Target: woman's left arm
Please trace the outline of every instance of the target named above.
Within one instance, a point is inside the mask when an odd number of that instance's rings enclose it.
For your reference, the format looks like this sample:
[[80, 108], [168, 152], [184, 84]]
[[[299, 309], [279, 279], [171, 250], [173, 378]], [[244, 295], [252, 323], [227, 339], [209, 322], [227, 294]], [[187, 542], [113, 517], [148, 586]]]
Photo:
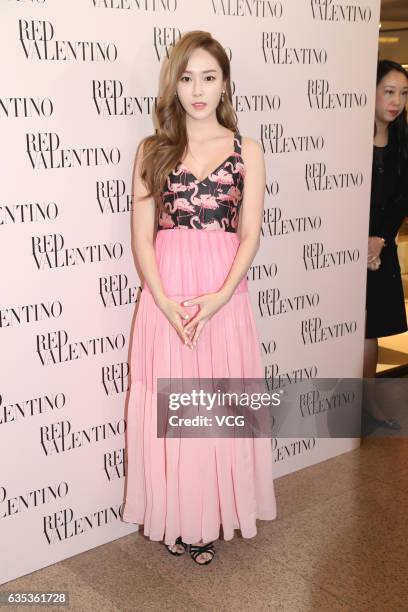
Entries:
[[182, 303], [187, 306], [199, 304], [201, 309], [184, 328], [187, 335], [191, 338], [192, 344], [196, 345], [198, 337], [206, 321], [230, 300], [236, 288], [246, 274], [259, 248], [264, 204], [266, 175], [264, 155], [260, 144], [253, 139], [243, 138], [242, 155], [246, 168], [243, 199], [240, 211], [238, 229], [238, 235], [240, 242], [232, 265], [223, 285], [217, 292], [200, 296]]
[[245, 179], [244, 193], [239, 222], [238, 235], [240, 242], [233, 264], [223, 286], [218, 293], [225, 296], [226, 302], [230, 299], [241, 280], [246, 275], [259, 248], [264, 204], [266, 176], [264, 155], [261, 145], [253, 139], [245, 138], [243, 142], [242, 153], [246, 170]]

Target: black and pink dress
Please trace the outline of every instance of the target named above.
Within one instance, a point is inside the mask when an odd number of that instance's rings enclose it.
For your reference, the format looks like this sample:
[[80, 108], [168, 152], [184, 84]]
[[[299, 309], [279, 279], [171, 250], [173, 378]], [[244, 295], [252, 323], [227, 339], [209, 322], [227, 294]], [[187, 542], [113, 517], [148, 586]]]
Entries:
[[[216, 541], [222, 524], [224, 540], [233, 539], [235, 529], [240, 529], [243, 538], [251, 538], [257, 534], [256, 519], [271, 520], [276, 519], [276, 506], [272, 473], [272, 457], [271, 440], [266, 438], [157, 438], [157, 378], [264, 378], [264, 373], [259, 340], [249, 296], [247, 280], [245, 276], [236, 288], [232, 298], [205, 323], [195, 348], [191, 349], [183, 343], [175, 330], [156, 304], [147, 283], [143, 289], [136, 318], [131, 355], [131, 388], [127, 420], [127, 472], [126, 495], [123, 517], [125, 521], [144, 525], [144, 534], [171, 546], [180, 535], [185, 543]], [[168, 177], [162, 193], [164, 209], [158, 217], [155, 251], [158, 268], [166, 294], [177, 302], [220, 290], [230, 270], [239, 246], [237, 231], [244, 190], [245, 166], [241, 153], [241, 136], [235, 133], [233, 153], [203, 180], [197, 179], [185, 165], [180, 163]], [[190, 316], [197, 312], [198, 306], [183, 307]]]

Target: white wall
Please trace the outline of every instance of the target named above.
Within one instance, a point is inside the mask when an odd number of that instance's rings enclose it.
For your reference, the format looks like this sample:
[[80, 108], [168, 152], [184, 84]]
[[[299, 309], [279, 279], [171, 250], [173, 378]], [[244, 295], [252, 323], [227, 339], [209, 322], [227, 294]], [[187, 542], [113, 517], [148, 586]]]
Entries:
[[[354, 2], [355, 12], [347, 13], [347, 2], [232, 0], [75, 0], [58, 2], [9, 0], [0, 4], [0, 52], [3, 62], [0, 102], [1, 142], [0, 262], [0, 352], [1, 356], [0, 453], [0, 529], [1, 537], [0, 582], [4, 582], [129, 533], [135, 528], [120, 521], [124, 481], [124, 409], [126, 396], [128, 343], [139, 283], [133, 264], [130, 242], [130, 210], [132, 165], [137, 142], [152, 131], [151, 108], [166, 47], [184, 30], [208, 29], [230, 52], [241, 133], [265, 142], [268, 182], [275, 194], [266, 196], [264, 233], [261, 248], [249, 273], [251, 296], [258, 322], [267, 375], [299, 371], [319, 377], [360, 377], [364, 332], [365, 256], [368, 216], [379, 2]], [[354, 448], [359, 440], [318, 438], [308, 439], [273, 439], [276, 477]], [[278, 288], [281, 299], [317, 294], [311, 307], [269, 316], [258, 308], [260, 296], [270, 296]], [[348, 322], [354, 331], [329, 340], [310, 343], [302, 339], [302, 321], [318, 318], [324, 328]], [[322, 170], [325, 163], [327, 175], [347, 174], [342, 180], [356, 180], [360, 186], [308, 191], [305, 176]], [[333, 93], [352, 92], [353, 108], [344, 108], [345, 96], [330, 99], [341, 107], [329, 109], [310, 108], [308, 91], [321, 87], [323, 79]], [[312, 270], [318, 259], [303, 260], [305, 244], [313, 256], [320, 247], [340, 260], [352, 254], [355, 261]], [[119, 98], [94, 101], [94, 91]], [[282, 218], [271, 230], [267, 221]]]

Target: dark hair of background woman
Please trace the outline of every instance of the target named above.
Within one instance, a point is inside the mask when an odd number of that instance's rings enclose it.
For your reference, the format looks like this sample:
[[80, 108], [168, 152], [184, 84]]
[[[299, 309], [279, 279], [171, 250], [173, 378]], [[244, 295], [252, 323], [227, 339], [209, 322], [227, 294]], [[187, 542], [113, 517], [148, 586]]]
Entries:
[[[407, 111], [405, 107], [403, 111], [389, 126], [389, 139], [391, 146], [396, 146], [398, 150], [398, 174], [401, 174], [401, 163], [407, 162], [408, 158], [408, 138], [407, 115]], [[392, 71], [396, 71], [404, 75], [408, 79], [408, 72], [399, 64], [390, 60], [381, 60], [378, 62], [377, 73], [377, 78], [376, 82], [377, 86], [388, 73]], [[374, 136], [376, 132], [376, 125], [375, 127]]]

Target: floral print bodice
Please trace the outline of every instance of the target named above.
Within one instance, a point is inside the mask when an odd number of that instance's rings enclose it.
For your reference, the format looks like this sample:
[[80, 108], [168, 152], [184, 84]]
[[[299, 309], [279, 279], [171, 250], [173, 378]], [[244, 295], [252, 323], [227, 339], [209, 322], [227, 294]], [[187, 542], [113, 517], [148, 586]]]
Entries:
[[219, 230], [227, 232], [237, 232], [240, 208], [242, 203], [244, 184], [245, 168], [243, 159], [241, 155], [241, 136], [238, 132], [234, 134], [234, 152], [206, 177], [202, 180], [197, 179], [183, 163], [179, 163], [169, 175], [162, 193], [162, 200], [165, 208], [159, 213], [157, 230], [163, 230], [181, 228], [190, 229]]

